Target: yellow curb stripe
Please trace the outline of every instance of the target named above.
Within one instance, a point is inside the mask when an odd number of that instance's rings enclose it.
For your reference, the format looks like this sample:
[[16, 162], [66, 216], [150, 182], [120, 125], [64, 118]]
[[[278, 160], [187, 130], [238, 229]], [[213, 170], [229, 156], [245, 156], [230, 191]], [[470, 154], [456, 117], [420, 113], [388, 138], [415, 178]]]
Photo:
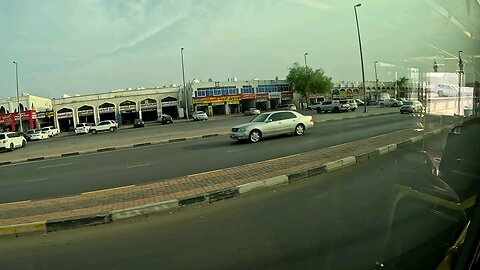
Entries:
[[40, 231], [46, 232], [46, 221], [42, 221], [40, 222], [28, 223], [24, 224], [20, 224], [4, 226], [0, 226], [0, 235], [9, 235], [21, 233], [37, 232]]
[[81, 193], [81, 195], [86, 195], [98, 193], [102, 192], [106, 192], [111, 191], [123, 189], [134, 187], [136, 186], [134, 185], [130, 185], [126, 186], [118, 187], [113, 188], [100, 190], [85, 192]]

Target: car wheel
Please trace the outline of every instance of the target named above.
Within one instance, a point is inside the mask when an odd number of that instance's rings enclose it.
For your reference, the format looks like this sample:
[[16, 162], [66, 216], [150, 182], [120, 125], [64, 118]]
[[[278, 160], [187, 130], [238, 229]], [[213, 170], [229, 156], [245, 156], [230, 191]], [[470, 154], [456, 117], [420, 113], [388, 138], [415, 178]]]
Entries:
[[25, 140], [23, 140], [22, 143], [22, 149], [24, 146], [25, 148], [27, 144]]
[[340, 111], [339, 107], [334, 107], [334, 110], [332, 110], [336, 113], [340, 112]]
[[305, 126], [302, 124], [298, 124], [295, 129], [295, 135], [299, 136], [303, 135], [305, 130]]
[[93, 129], [92, 132], [93, 134], [97, 134], [98, 131], [95, 129]]
[[249, 141], [253, 143], [254, 143], [258, 142], [261, 138], [262, 136], [260, 131], [258, 130], [252, 130], [249, 135]]
[[114, 126], [113, 128], [112, 126], [109, 130], [110, 132], [114, 132], [115, 130]]
[[380, 107], [384, 107], [384, 104], [382, 103], [381, 102]]
[[320, 108], [318, 108], [316, 109], [317, 113], [322, 113], [322, 109]]
[[352, 112], [356, 110], [356, 108], [354, 108], [351, 110]]
[[393, 107], [398, 107], [398, 105], [399, 104], [395, 103], [394, 102]]
[[10, 149], [10, 151], [14, 151], [15, 149], [15, 147], [13, 143], [10, 143], [9, 151]]

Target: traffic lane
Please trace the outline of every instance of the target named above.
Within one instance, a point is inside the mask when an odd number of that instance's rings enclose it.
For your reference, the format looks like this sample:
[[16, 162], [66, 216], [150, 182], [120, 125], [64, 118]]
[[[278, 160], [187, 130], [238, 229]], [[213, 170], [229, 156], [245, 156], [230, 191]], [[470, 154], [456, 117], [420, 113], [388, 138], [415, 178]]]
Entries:
[[[0, 203], [25, 200], [31, 200], [63, 196], [96, 190], [131, 185], [136, 185], [225, 168], [242, 165], [304, 152], [371, 137], [406, 128], [417, 128], [417, 120], [411, 117], [399, 115], [390, 115], [373, 118], [345, 120], [347, 121], [318, 124], [301, 136], [283, 136], [279, 138], [266, 139], [256, 144], [233, 142], [226, 136], [215, 137], [202, 140], [151, 146], [118, 151], [76, 156], [66, 158], [13, 165], [2, 167], [2, 179], [0, 183]], [[362, 124], [361, 128], [352, 128]]]
[[[377, 262], [389, 262], [389, 250], [398, 243], [390, 242], [384, 250], [389, 219], [390, 207], [396, 175], [392, 175], [401, 163], [411, 167], [409, 155], [418, 153], [424, 146], [417, 144], [338, 171], [317, 176], [303, 182], [209, 205], [193, 206], [146, 218], [136, 218], [134, 221], [74, 230], [54, 232], [45, 236], [35, 235], [4, 239], [0, 243], [0, 252], [3, 256], [2, 264], [8, 269], [28, 269], [34, 266], [38, 269], [258, 269], [372, 269]], [[435, 238], [444, 227], [421, 215], [401, 222], [406, 229], [394, 238], [403, 243], [414, 243], [419, 239]], [[430, 256], [425, 258], [412, 257], [402, 260], [418, 263], [426, 263], [427, 258], [440, 258], [446, 250], [429, 249], [423, 250]], [[419, 161], [416, 165], [420, 171], [426, 165]], [[74, 255], [76, 259], [73, 264], [70, 258]], [[428, 269], [419, 265], [419, 269]]]

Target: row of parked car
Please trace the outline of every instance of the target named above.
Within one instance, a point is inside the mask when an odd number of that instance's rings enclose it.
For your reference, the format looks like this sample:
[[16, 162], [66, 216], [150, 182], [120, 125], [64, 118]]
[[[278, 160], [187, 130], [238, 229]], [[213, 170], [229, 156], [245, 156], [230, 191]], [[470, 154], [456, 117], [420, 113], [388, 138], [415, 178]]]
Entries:
[[[76, 125], [75, 130], [75, 135], [92, 133], [95, 134], [99, 132], [107, 131], [112, 132], [116, 131], [120, 125], [114, 120], [102, 120], [97, 125], [89, 123], [80, 123]], [[163, 114], [158, 117], [157, 122], [161, 124], [173, 124], [173, 118], [169, 115]], [[145, 122], [141, 119], [135, 119], [133, 122], [133, 128], [145, 127]]]

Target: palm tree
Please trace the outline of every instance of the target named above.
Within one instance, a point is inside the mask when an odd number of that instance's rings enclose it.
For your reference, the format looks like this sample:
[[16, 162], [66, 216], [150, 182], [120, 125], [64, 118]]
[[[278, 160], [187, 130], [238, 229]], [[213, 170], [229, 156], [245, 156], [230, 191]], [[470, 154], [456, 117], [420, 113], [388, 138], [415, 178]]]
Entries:
[[396, 83], [396, 93], [395, 97], [397, 98], [399, 90], [400, 89], [406, 89], [407, 84], [409, 79], [408, 79], [404, 76], [394, 82]]

